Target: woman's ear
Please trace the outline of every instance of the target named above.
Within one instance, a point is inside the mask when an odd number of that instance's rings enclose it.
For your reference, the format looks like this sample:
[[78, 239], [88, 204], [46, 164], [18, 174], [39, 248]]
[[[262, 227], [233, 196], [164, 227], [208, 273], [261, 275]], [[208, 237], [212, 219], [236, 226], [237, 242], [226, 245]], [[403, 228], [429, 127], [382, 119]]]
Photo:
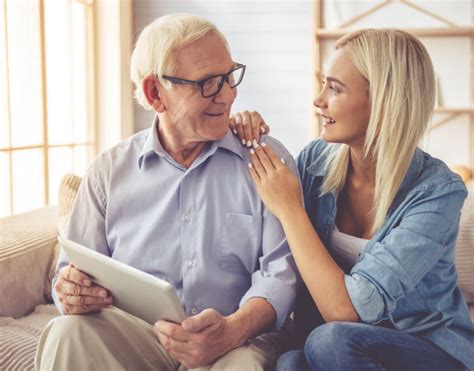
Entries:
[[162, 99], [161, 94], [162, 87], [158, 79], [154, 76], [151, 75], [144, 78], [142, 84], [142, 88], [145, 96], [149, 104], [156, 112], [160, 113], [164, 111], [165, 107]]

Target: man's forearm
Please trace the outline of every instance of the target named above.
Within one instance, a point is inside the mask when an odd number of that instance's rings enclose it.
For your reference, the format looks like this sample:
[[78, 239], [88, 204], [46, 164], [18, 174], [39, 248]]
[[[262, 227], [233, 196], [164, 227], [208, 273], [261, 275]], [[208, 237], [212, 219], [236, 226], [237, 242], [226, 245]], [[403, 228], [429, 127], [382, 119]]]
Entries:
[[233, 342], [233, 348], [243, 345], [247, 340], [257, 336], [270, 329], [274, 324], [276, 320], [276, 314], [274, 309], [268, 301], [262, 298], [255, 297], [248, 300], [241, 308], [231, 315], [227, 317], [229, 326], [229, 333], [231, 334]]

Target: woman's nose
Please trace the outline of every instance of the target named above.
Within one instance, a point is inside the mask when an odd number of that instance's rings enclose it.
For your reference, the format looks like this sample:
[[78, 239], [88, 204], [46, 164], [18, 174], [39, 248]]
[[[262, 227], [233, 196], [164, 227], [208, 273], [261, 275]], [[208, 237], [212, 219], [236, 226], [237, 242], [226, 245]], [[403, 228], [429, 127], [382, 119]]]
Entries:
[[321, 108], [325, 108], [327, 107], [327, 103], [324, 92], [324, 88], [316, 97], [313, 102], [313, 105], [316, 107]]

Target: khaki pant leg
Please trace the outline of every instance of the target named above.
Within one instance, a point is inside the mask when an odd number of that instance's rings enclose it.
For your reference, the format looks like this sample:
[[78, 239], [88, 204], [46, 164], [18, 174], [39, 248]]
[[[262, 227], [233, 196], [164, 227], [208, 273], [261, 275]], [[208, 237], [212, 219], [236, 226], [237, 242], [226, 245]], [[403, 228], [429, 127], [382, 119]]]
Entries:
[[[280, 331], [265, 333], [259, 336], [249, 340], [246, 344], [227, 353], [212, 364], [201, 368], [193, 369], [193, 371], [219, 371], [223, 370], [230, 371], [265, 371], [274, 369], [278, 359], [281, 354], [288, 350], [289, 342], [292, 337], [293, 329], [293, 323], [289, 320], [284, 328]], [[178, 371], [183, 371], [188, 370], [182, 365]]]
[[161, 345], [153, 331], [153, 326], [114, 307], [110, 307], [98, 313], [79, 315], [70, 315], [54, 318], [46, 327], [40, 336], [35, 361], [36, 370], [78, 371], [83, 370], [91, 371], [118, 370], [175, 370], [178, 365], [176, 361], [172, 359]]

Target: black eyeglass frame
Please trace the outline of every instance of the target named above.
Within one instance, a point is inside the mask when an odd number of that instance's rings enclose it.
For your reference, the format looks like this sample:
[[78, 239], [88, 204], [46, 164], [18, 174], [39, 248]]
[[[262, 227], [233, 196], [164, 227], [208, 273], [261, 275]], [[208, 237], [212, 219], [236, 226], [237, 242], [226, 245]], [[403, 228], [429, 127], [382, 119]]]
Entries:
[[[245, 73], [246, 65], [238, 63], [236, 63], [235, 67], [226, 74], [220, 74], [211, 76], [201, 80], [191, 80], [185, 79], [164, 75], [163, 74], [162, 78], [167, 80], [174, 84], [179, 84], [183, 85], [185, 84], [194, 85], [198, 85], [200, 88], [201, 94], [203, 98], [210, 98], [217, 95], [222, 89], [224, 82], [228, 83], [230, 88], [235, 88], [240, 84], [243, 79]], [[204, 95], [204, 86], [206, 82], [212, 79], [215, 79], [216, 77], [220, 77], [221, 81], [218, 86], [218, 88], [215, 93], [208, 95]], [[243, 69], [240, 78], [236, 83], [231, 86], [228, 80], [229, 76], [238, 69]]]

